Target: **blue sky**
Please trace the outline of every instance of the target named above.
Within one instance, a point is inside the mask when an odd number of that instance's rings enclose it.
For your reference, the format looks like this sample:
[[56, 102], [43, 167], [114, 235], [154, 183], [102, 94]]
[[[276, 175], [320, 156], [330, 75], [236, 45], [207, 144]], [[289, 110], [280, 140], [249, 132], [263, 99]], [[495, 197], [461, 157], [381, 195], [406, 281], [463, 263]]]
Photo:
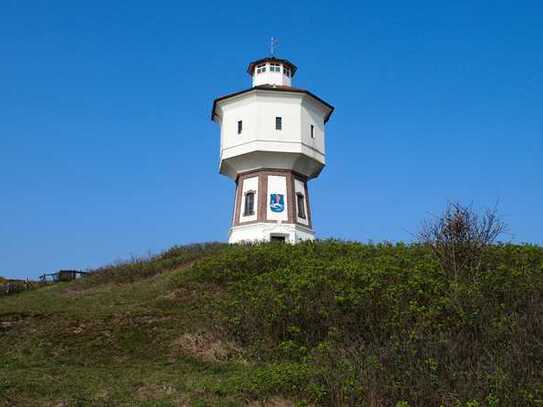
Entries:
[[290, 59], [299, 66], [294, 85], [308, 89], [337, 107], [327, 127], [327, 168], [310, 185], [314, 223], [318, 236], [369, 241], [409, 241], [423, 218], [440, 211], [449, 200], [459, 200], [481, 208], [499, 203], [499, 210], [512, 231], [512, 241], [543, 243], [543, 3], [539, 1], [374, 1], [338, 2], [298, 1], [251, 2], [107, 1], [3, 1], [0, 9], [0, 275], [16, 278], [33, 277], [62, 268], [86, 268], [163, 250], [175, 244], [226, 239], [232, 210], [233, 182], [217, 173], [219, 132], [209, 118], [213, 98], [251, 86], [245, 71], [248, 62], [267, 55], [270, 36], [279, 38], [278, 56]]

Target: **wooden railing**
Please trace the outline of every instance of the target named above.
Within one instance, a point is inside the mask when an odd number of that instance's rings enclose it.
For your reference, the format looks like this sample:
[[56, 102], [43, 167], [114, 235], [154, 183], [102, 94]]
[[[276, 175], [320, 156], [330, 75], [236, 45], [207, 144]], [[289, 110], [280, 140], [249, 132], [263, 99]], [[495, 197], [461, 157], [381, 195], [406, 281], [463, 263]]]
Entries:
[[18, 293], [41, 287], [48, 284], [74, 280], [87, 276], [90, 273], [77, 270], [61, 270], [56, 273], [43, 274], [39, 277], [39, 281], [23, 280], [7, 280], [6, 282], [0, 283], [0, 296]]

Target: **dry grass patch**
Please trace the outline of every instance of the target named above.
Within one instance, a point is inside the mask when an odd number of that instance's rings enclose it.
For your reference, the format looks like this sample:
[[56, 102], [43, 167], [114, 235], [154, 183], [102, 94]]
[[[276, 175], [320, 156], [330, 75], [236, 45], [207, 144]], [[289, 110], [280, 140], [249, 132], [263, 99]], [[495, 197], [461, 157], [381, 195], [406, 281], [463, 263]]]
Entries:
[[165, 384], [160, 385], [158, 384], [145, 384], [138, 387], [136, 391], [136, 398], [141, 401], [161, 400], [168, 396], [172, 396], [176, 394], [176, 390], [173, 386]]
[[274, 397], [267, 400], [261, 401], [253, 401], [249, 403], [248, 404], [249, 407], [293, 407], [297, 404], [294, 401], [286, 399], [282, 397]]
[[174, 341], [172, 345], [174, 357], [190, 357], [200, 361], [208, 362], [225, 361], [232, 359], [240, 354], [240, 350], [233, 344], [222, 340], [211, 334], [207, 333], [192, 334], [186, 333]]

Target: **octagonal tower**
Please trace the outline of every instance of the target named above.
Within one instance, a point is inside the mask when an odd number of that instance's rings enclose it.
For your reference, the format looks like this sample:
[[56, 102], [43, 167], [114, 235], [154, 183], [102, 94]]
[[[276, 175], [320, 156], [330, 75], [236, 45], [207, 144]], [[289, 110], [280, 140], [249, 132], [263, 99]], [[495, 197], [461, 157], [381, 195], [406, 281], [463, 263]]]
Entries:
[[291, 243], [314, 238], [307, 184], [309, 180], [318, 176], [325, 165], [325, 126], [333, 111], [332, 106], [307, 90], [292, 87], [292, 81], [297, 69], [289, 60], [270, 57], [251, 62], [247, 70], [252, 79], [252, 88], [214, 99], [211, 118], [220, 126], [220, 173], [236, 181], [236, 189], [232, 225], [229, 237], [229, 243], [248, 241], [271, 241], [278, 240]]

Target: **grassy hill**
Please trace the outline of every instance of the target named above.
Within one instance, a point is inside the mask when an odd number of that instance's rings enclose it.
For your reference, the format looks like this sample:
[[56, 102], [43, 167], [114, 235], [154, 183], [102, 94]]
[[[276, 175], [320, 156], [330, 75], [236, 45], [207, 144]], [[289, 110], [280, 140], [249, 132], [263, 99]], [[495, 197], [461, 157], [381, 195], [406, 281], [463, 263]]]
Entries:
[[453, 276], [443, 270], [428, 248], [416, 245], [363, 244], [328, 241], [295, 245], [269, 244], [243, 247], [214, 244], [177, 247], [152, 258], [99, 269], [88, 279], [54, 285], [0, 299], [0, 405], [11, 406], [115, 405], [170, 406], [306, 405], [429, 406], [543, 406], [543, 248], [529, 245], [493, 245], [486, 250], [480, 266]]

